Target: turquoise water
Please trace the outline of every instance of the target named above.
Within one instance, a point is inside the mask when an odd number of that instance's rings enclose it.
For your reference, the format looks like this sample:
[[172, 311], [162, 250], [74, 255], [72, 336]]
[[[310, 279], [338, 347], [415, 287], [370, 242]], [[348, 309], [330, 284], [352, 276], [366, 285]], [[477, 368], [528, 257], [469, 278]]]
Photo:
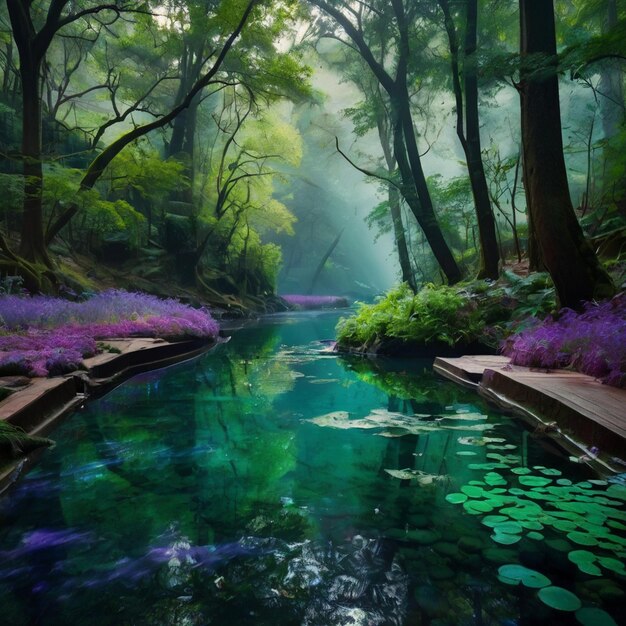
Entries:
[[337, 315], [333, 313], [274, 316], [255, 327], [238, 331], [230, 342], [198, 360], [137, 377], [70, 417], [53, 435], [58, 443], [0, 504], [0, 624], [178, 625], [217, 624], [297, 625], [594, 624], [624, 623], [626, 528], [626, 487], [598, 479], [516, 422], [489, 410], [476, 395], [434, 377], [427, 361], [386, 362], [375, 366], [363, 360], [342, 360], [329, 350]]

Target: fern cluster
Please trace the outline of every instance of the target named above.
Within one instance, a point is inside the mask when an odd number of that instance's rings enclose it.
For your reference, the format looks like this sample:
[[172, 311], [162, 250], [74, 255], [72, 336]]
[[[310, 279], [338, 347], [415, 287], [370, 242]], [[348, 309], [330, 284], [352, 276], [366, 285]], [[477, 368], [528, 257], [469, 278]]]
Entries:
[[452, 346], [459, 343], [466, 344], [479, 340], [485, 327], [485, 322], [475, 302], [452, 287], [428, 285], [415, 295], [405, 283], [392, 289], [374, 304], [359, 304], [355, 316], [348, 318], [341, 318], [337, 328], [339, 346], [358, 348], [369, 347], [381, 342], [394, 339], [402, 342], [426, 345], [433, 344], [446, 344]]

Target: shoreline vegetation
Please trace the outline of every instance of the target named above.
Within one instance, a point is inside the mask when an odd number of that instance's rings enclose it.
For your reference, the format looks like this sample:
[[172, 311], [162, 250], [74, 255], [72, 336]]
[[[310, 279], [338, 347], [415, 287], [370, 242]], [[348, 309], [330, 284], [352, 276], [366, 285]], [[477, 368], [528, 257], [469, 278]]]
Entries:
[[626, 385], [626, 293], [622, 292], [605, 302], [586, 302], [580, 312], [567, 308], [557, 309], [554, 292], [547, 275], [537, 274], [522, 278], [506, 272], [498, 282], [475, 281], [454, 287], [427, 285], [415, 295], [405, 283], [393, 289], [372, 304], [357, 303], [356, 313], [350, 317], [341, 319], [337, 326], [337, 349], [341, 352], [379, 356], [459, 356], [463, 354], [503, 354], [510, 357], [512, 364], [548, 370], [568, 368], [594, 377], [609, 385], [624, 389]]

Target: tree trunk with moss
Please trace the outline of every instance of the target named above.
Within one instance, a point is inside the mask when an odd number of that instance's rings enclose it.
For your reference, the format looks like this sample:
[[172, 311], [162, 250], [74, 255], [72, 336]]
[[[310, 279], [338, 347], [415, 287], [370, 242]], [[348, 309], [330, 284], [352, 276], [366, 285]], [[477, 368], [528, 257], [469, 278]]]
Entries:
[[561, 306], [578, 307], [582, 301], [611, 296], [614, 292], [614, 285], [586, 240], [576, 217], [569, 192], [563, 149], [558, 85], [554, 7], [552, 0], [520, 0], [521, 62], [522, 66], [520, 83], [524, 178], [530, 203], [529, 210], [542, 260], [553, 279]]

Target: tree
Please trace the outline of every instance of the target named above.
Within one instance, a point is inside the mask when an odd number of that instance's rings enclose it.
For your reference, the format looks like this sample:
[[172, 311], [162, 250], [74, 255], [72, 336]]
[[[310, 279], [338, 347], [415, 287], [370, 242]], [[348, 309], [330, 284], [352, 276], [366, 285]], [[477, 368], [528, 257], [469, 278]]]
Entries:
[[[102, 13], [110, 13], [114, 22], [125, 11], [138, 9], [124, 2], [115, 2], [111, 4], [86, 5], [77, 7], [71, 5], [68, 12], [64, 13], [70, 4], [69, 0], [51, 0], [42, 18], [41, 7], [18, 0], [6, 0], [14, 39], [19, 55], [19, 70], [22, 94], [22, 136], [21, 157], [23, 161], [24, 189], [24, 200], [20, 254], [29, 262], [51, 268], [51, 264], [44, 238], [42, 201], [42, 151], [41, 136], [42, 114], [41, 87], [42, 67], [47, 52], [56, 34], [65, 27], [78, 21]], [[35, 25], [42, 22], [40, 28]]]
[[615, 291], [612, 282], [585, 238], [574, 211], [570, 196], [563, 152], [557, 68], [554, 2], [545, 0], [520, 0], [520, 25], [521, 61], [520, 84], [524, 179], [532, 224], [542, 259], [553, 280], [561, 306], [578, 307], [581, 301], [610, 296]]
[[[404, 0], [392, 0], [391, 7], [385, 3], [377, 3], [376, 7], [362, 3], [355, 7], [345, 1], [309, 0], [331, 17], [353, 43], [346, 43], [357, 50], [389, 97], [393, 122], [393, 144], [402, 183], [401, 188], [403, 196], [419, 224], [448, 282], [452, 284], [460, 280], [461, 272], [439, 226], [428, 188], [415, 133], [408, 79], [412, 53], [411, 48], [410, 26], [416, 18], [410, 3], [405, 4]], [[367, 21], [374, 21], [373, 37], [379, 39], [381, 35], [394, 37], [395, 45], [390, 53], [394, 58], [395, 69], [393, 75], [385, 68], [385, 63], [378, 60], [368, 40]]]
[[455, 97], [457, 122], [456, 127], [457, 134], [465, 154], [477, 218], [480, 241], [480, 265], [478, 277], [497, 279], [499, 274], [499, 254], [496, 235], [496, 227], [482, 157], [478, 104], [478, 61], [477, 56], [478, 0], [467, 0], [466, 5], [465, 47], [462, 59], [462, 70], [457, 31], [448, 0], [439, 0], [439, 4], [443, 12], [445, 28], [448, 36], [451, 58], [452, 85]]
[[[40, 92], [42, 63], [54, 37], [65, 27], [78, 21], [103, 14], [112, 14], [111, 18], [103, 21], [108, 24], [126, 12], [146, 14], [145, 3], [115, 2], [110, 4], [82, 5], [69, 4], [69, 0], [50, 0], [46, 11], [41, 15], [33, 5], [15, 0], [7, 0], [14, 39], [19, 52], [23, 108], [23, 125], [22, 152], [24, 183], [24, 204], [20, 250], [21, 258], [13, 253], [3, 238], [0, 244], [8, 265], [13, 265], [27, 277], [27, 287], [36, 292], [43, 287], [42, 278], [54, 283], [53, 265], [46, 247], [81, 208], [78, 202], [71, 203], [46, 230], [44, 223], [42, 204], [42, 183], [43, 179], [41, 133], [42, 110]], [[86, 191], [92, 189], [108, 165], [125, 147], [152, 131], [164, 127], [189, 107], [200, 92], [217, 80], [216, 76], [235, 41], [239, 36], [257, 4], [257, 0], [249, 0], [239, 18], [226, 20], [224, 27], [229, 33], [212, 51], [202, 72], [181, 100], [164, 113], [155, 115], [152, 121], [136, 125], [101, 151], [89, 166], [81, 182], [80, 189]], [[36, 23], [42, 24], [38, 29]]]

